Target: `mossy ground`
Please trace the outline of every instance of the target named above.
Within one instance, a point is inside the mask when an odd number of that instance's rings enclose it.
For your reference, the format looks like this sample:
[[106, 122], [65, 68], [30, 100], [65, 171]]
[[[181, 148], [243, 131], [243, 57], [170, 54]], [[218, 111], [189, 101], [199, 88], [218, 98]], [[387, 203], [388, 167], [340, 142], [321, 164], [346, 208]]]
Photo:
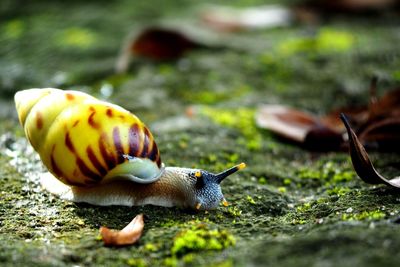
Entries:
[[[339, 106], [366, 104], [368, 96], [368, 84], [372, 75], [380, 76], [379, 93], [398, 84], [400, 79], [399, 19], [391, 14], [370, 18], [335, 17], [319, 25], [295, 25], [286, 28], [246, 32], [223, 36], [216, 42], [227, 46], [224, 50], [201, 50], [190, 53], [177, 62], [156, 63], [134, 58], [129, 74], [115, 76], [113, 68], [122, 40], [127, 33], [148, 24], [188, 25], [192, 27], [205, 27], [194, 20], [200, 5], [190, 1], [155, 1], [2, 1], [0, 30], [1, 144], [0, 167], [0, 263], [6, 266], [146, 266], [169, 265], [239, 266], [256, 265], [291, 266], [397, 266], [400, 255], [400, 234], [399, 221], [400, 193], [387, 187], [366, 185], [354, 173], [347, 153], [315, 153], [287, 143], [255, 125], [252, 117], [258, 105], [267, 103], [288, 105], [321, 114]], [[110, 100], [135, 112], [153, 130], [165, 164], [201, 168], [216, 172], [242, 161], [247, 163], [247, 168], [223, 182], [223, 190], [231, 206], [205, 212], [149, 206], [141, 207], [99, 207], [62, 201], [41, 190], [37, 182], [38, 175], [43, 169], [34, 152], [27, 148], [12, 105], [12, 94], [22, 88], [50, 86], [88, 91], [100, 97], [111, 88]], [[121, 248], [106, 248], [98, 238], [98, 228], [102, 225], [121, 230], [138, 212], [146, 215], [145, 232], [137, 245]], [[378, 169], [388, 176], [399, 174], [398, 154], [371, 154]], [[243, 7], [265, 1], [219, 1]]]

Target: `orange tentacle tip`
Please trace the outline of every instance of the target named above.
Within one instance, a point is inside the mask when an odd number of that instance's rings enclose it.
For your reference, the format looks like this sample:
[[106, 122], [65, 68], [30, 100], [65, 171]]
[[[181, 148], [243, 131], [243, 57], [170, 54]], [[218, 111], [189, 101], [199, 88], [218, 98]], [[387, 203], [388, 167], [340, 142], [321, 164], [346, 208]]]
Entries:
[[196, 204], [195, 208], [196, 210], [200, 210], [202, 204], [200, 202]]
[[243, 162], [238, 165], [237, 166], [238, 170], [242, 170], [242, 169], [246, 168], [246, 164]]

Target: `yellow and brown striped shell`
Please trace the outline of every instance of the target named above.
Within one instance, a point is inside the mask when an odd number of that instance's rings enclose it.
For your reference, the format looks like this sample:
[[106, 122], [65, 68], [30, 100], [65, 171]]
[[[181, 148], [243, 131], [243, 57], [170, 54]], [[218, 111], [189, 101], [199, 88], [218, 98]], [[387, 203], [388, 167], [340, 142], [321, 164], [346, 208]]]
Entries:
[[15, 96], [15, 101], [19, 119], [27, 137], [33, 147], [39, 154], [44, 164], [53, 175], [66, 184], [79, 186], [90, 185], [106, 182], [116, 178], [128, 179], [142, 183], [149, 183], [158, 179], [163, 170], [158, 148], [150, 131], [137, 117], [128, 111], [116, 105], [101, 101], [85, 93], [77, 91], [65, 91], [58, 89], [48, 88], [46, 89], [30, 89], [17, 92]]

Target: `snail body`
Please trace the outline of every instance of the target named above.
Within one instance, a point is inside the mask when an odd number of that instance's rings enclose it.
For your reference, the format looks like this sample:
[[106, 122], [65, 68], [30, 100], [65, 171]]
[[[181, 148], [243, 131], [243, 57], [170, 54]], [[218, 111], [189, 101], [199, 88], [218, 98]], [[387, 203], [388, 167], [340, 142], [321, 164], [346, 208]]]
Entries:
[[164, 206], [180, 206], [201, 209], [215, 208], [222, 201], [226, 203], [221, 191], [220, 182], [229, 175], [245, 167], [244, 162], [219, 174], [213, 174], [203, 170], [173, 167], [165, 167], [153, 136], [148, 128], [133, 114], [119, 106], [95, 98], [83, 92], [47, 88], [45, 89], [30, 89], [16, 92], [15, 99], [19, 120], [31, 145], [38, 153], [42, 161], [49, 171], [42, 177], [41, 181], [44, 188], [64, 199], [77, 202], [85, 202], [98, 205], [124, 205], [129, 206], [150, 204]]

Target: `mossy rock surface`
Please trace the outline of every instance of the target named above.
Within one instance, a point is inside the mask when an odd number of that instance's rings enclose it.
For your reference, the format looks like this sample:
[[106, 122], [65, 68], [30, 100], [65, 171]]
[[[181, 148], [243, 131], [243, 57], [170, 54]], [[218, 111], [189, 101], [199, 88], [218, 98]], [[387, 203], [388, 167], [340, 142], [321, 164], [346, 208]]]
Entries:
[[[383, 185], [371, 186], [362, 182], [353, 171], [349, 157], [345, 152], [318, 153], [308, 151], [255, 126], [254, 115], [258, 106], [264, 104], [280, 104], [294, 107], [321, 115], [339, 106], [367, 104], [368, 100], [368, 84], [373, 75], [380, 77], [378, 94], [397, 86], [400, 80], [399, 18], [391, 13], [366, 18], [335, 16], [318, 25], [295, 24], [285, 28], [251, 31], [221, 35], [200, 24], [197, 19], [203, 4], [186, 1], [18, 1], [4, 0], [0, 6], [0, 149], [0, 261], [2, 266], [299, 266], [397, 266], [400, 255], [400, 234], [399, 221], [400, 193]], [[99, 207], [65, 202], [41, 190], [37, 177], [44, 171], [37, 155], [27, 143], [14, 111], [12, 95], [18, 90], [33, 87], [55, 87], [85, 91], [129, 109], [144, 121], [152, 130], [166, 165], [202, 168], [215, 173], [243, 161], [249, 167], [222, 182], [224, 194], [231, 206], [205, 212], [151, 206], [137, 207]], [[176, 27], [223, 49], [196, 50], [175, 61], [158, 63], [135, 57], [128, 72], [122, 76], [114, 74], [114, 65], [125, 35], [139, 30], [147, 25], [159, 25]], [[105, 248], [99, 238], [99, 226], [121, 229], [138, 213], [146, 214], [145, 230], [138, 244], [121, 248]], [[370, 153], [380, 173], [393, 177], [399, 174], [398, 153]], [[218, 1], [240, 7], [262, 4], [266, 1], [239, 1]], [[192, 29], [201, 29], [205, 34], [197, 33]]]

